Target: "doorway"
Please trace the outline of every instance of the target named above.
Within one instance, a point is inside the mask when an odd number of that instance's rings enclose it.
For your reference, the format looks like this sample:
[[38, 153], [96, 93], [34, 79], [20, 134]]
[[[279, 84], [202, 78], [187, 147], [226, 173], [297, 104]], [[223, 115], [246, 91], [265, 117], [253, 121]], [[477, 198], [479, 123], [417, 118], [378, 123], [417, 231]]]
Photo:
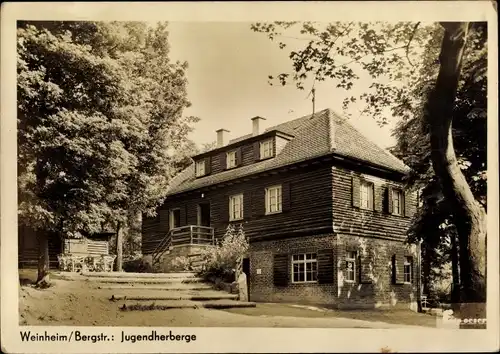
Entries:
[[210, 227], [210, 204], [208, 203], [200, 203], [198, 206], [198, 213], [197, 222], [199, 226], [203, 226]]
[[242, 264], [242, 271], [245, 273], [247, 281], [247, 287], [248, 301], [252, 301], [250, 299], [250, 259], [248, 258], [244, 258]]

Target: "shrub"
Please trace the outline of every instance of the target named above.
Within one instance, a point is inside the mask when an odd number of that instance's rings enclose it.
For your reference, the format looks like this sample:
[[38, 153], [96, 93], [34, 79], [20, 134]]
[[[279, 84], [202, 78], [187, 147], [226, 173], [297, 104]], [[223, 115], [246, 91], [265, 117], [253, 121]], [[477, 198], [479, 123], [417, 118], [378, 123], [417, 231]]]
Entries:
[[221, 278], [225, 281], [231, 282], [235, 280], [235, 271], [239, 263], [248, 250], [249, 245], [241, 225], [237, 231], [232, 225], [229, 225], [223, 238], [217, 245], [208, 247], [202, 251], [201, 255], [203, 262], [202, 275], [207, 276], [216, 276]]
[[151, 273], [153, 270], [150, 264], [146, 262], [143, 261], [143, 259], [132, 259], [134, 260], [125, 261], [123, 264], [123, 272], [142, 273]]
[[188, 271], [192, 270], [191, 263], [189, 257], [183, 256], [178, 256], [171, 261], [172, 270], [177, 271]]

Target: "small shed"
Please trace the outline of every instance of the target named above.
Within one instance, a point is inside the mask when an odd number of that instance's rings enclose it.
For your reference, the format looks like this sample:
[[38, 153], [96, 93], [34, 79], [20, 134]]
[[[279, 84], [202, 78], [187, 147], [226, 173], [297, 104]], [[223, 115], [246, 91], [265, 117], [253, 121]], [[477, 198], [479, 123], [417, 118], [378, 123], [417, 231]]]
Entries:
[[59, 265], [60, 270], [73, 272], [78, 271], [112, 271], [115, 257], [109, 254], [109, 241], [115, 232], [105, 231], [99, 233], [87, 234], [80, 238], [65, 239], [62, 248], [62, 253], [58, 255]]

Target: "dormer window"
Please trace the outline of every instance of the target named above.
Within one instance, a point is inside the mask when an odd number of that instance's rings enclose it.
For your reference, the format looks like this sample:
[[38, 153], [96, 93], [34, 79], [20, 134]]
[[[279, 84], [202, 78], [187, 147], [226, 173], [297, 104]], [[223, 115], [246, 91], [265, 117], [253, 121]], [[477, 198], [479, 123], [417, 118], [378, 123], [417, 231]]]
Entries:
[[260, 143], [260, 159], [264, 159], [269, 158], [273, 156], [273, 142], [272, 138], [267, 140]]
[[227, 153], [226, 158], [226, 168], [229, 169], [233, 168], [237, 166], [237, 152], [235, 151], [231, 151]]
[[206, 164], [205, 160], [201, 160], [196, 162], [195, 171], [195, 173], [196, 177], [200, 177], [205, 175], [206, 173], [205, 164]]

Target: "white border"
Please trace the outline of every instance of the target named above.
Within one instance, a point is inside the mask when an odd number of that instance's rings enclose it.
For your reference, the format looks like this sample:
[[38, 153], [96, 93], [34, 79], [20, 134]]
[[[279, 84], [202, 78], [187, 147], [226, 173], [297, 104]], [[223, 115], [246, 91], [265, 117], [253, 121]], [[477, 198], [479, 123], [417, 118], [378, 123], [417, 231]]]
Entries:
[[[3, 351], [28, 353], [41, 352], [128, 352], [322, 352], [343, 351], [370, 352], [388, 348], [397, 352], [456, 351], [470, 352], [499, 350], [498, 293], [499, 256], [498, 237], [498, 158], [497, 56], [497, 21], [495, 3], [487, 1], [425, 1], [401, 2], [258, 2], [212, 3], [208, 2], [160, 3], [139, 2], [129, 3], [48, 3], [2, 3], [1, 20], [1, 192], [1, 315], [1, 342]], [[139, 342], [135, 344], [112, 343], [21, 343], [19, 339], [18, 292], [14, 284], [18, 284], [17, 273], [17, 250], [16, 135], [16, 94], [15, 23], [17, 19], [31, 20], [141, 20], [198, 21], [248, 21], [303, 20], [330, 21], [338, 20], [375, 21], [449, 21], [453, 20], [488, 21], [489, 42], [488, 131], [488, 257], [488, 330], [423, 330], [407, 329], [391, 330], [275, 328], [175, 328], [175, 333], [196, 333], [197, 341], [189, 343]], [[79, 327], [87, 334], [103, 332], [120, 337], [122, 328], [110, 327]], [[31, 329], [68, 333], [78, 327], [25, 327]], [[154, 328], [128, 328], [123, 329], [130, 333], [150, 333]]]

